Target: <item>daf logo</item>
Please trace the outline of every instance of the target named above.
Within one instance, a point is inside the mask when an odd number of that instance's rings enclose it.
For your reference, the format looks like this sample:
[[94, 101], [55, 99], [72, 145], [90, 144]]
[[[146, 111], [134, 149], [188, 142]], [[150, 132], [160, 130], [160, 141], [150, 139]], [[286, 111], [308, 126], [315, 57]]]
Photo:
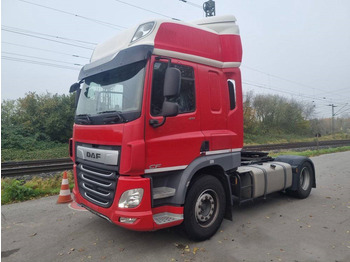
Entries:
[[96, 159], [100, 159], [101, 158], [101, 154], [99, 153], [86, 152], [86, 157]]

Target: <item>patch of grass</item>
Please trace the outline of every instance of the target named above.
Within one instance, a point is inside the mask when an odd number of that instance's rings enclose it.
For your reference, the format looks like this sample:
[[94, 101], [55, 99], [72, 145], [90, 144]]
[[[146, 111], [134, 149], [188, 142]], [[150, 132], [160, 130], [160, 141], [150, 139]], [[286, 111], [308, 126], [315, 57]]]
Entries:
[[[63, 175], [63, 173], [60, 173], [48, 178], [37, 177], [33, 177], [32, 179], [27, 181], [23, 180], [18, 180], [14, 178], [9, 178], [1, 179], [1, 205], [8, 204], [33, 199], [45, 196], [55, 195], [59, 193], [61, 186]], [[68, 172], [68, 178], [71, 190], [74, 186], [74, 177], [72, 171]]]
[[285, 151], [270, 153], [269, 155], [273, 157], [276, 157], [282, 155], [296, 155], [310, 157], [318, 156], [320, 155], [334, 153], [339, 152], [350, 151], [350, 146], [344, 146], [342, 147], [330, 148], [317, 150], [313, 150], [299, 151], [301, 152], [295, 151]]
[[[259, 135], [245, 134], [244, 139], [244, 145], [248, 145], [271, 144], [289, 143], [298, 142], [309, 142], [316, 141], [316, 138], [312, 136], [300, 136], [292, 134], [271, 134]], [[319, 138], [319, 141], [338, 140], [343, 140], [350, 139], [350, 134], [344, 133], [339, 133], [334, 135], [325, 135]]]
[[19, 149], [2, 149], [1, 154], [1, 160], [2, 162], [9, 161], [17, 161], [32, 160], [47, 159], [64, 158], [69, 157], [68, 148], [68, 144], [57, 144], [57, 146], [51, 148], [43, 149], [35, 149], [31, 150]]

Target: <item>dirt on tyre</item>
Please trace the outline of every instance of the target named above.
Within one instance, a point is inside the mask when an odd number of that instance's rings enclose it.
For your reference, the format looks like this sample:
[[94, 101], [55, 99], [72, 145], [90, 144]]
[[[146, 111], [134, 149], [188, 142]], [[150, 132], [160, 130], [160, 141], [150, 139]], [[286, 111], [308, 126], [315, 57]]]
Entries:
[[292, 193], [298, 198], [303, 199], [307, 198], [310, 194], [313, 183], [314, 176], [314, 172], [312, 167], [310, 163], [308, 162], [304, 162], [301, 167], [298, 176], [298, 189]]
[[194, 181], [187, 194], [184, 209], [184, 219], [183, 226], [189, 238], [193, 240], [200, 241], [208, 239], [216, 233], [222, 222], [224, 216], [226, 204], [225, 191], [223, 186], [217, 178], [209, 175], [204, 175]]

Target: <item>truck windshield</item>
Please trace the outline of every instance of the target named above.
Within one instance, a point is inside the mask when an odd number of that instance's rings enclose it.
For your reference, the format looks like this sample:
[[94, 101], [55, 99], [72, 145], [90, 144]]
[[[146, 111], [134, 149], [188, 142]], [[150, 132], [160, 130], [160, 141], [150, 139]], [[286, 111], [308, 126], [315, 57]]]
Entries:
[[80, 94], [76, 112], [75, 122], [79, 124], [104, 124], [117, 123], [131, 121], [139, 117], [141, 113], [145, 65], [147, 61], [143, 61], [131, 64], [94, 75], [86, 78]]

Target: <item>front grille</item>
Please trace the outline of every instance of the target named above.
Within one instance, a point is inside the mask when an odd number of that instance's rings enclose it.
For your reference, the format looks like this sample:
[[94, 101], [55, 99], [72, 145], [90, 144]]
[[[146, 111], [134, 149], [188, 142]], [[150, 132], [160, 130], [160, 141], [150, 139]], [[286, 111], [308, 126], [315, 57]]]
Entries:
[[83, 164], [79, 164], [77, 167], [77, 180], [79, 188], [80, 193], [84, 198], [90, 202], [99, 206], [106, 208], [111, 206], [113, 202], [117, 184], [118, 177], [117, 172], [105, 170], [87, 165]]

